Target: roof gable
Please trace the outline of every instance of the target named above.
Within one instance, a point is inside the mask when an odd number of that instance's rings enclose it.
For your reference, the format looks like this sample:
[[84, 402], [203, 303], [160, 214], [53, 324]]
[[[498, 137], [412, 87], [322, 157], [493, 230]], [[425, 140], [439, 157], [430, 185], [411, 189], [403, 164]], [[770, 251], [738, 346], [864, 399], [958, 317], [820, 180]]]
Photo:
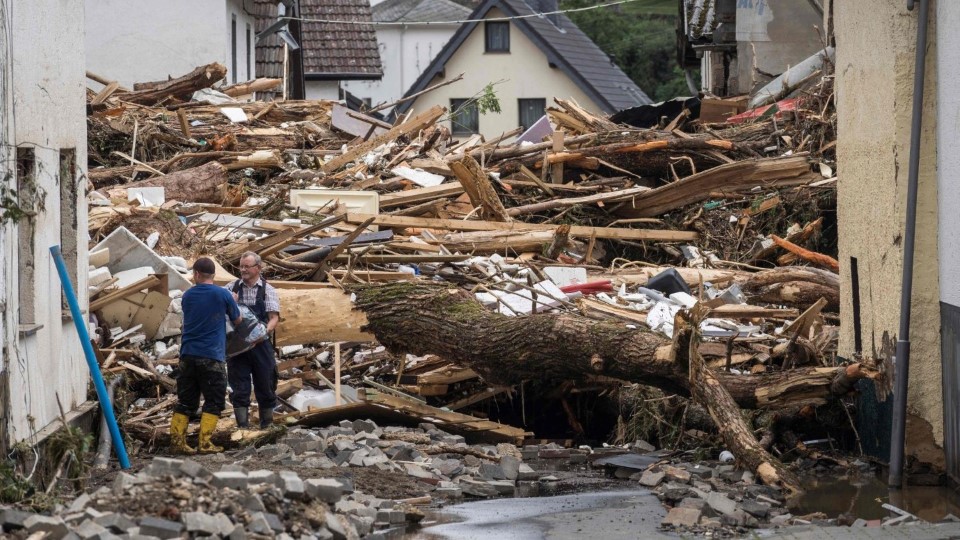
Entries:
[[373, 21], [378, 22], [416, 22], [453, 21], [468, 18], [472, 10], [450, 0], [385, 0], [372, 7]]
[[[510, 21], [547, 56], [548, 62], [563, 72], [608, 114], [627, 108], [651, 103], [650, 98], [610, 60], [608, 56], [564, 14], [530, 17]], [[540, 13], [522, 0], [486, 0], [469, 17], [473, 22], [463, 24], [405, 95], [409, 96], [425, 89], [434, 78], [442, 73], [446, 65], [468, 37], [481, 24], [475, 20], [485, 19], [493, 8], [498, 8], [510, 17]], [[413, 99], [398, 106], [400, 113], [408, 110], [413, 104]]]
[[305, 20], [302, 24], [302, 40], [304, 72], [306, 80], [381, 79], [383, 72], [375, 30], [372, 24], [345, 24], [312, 22], [308, 19], [372, 22], [369, 0], [300, 0], [301, 15]]

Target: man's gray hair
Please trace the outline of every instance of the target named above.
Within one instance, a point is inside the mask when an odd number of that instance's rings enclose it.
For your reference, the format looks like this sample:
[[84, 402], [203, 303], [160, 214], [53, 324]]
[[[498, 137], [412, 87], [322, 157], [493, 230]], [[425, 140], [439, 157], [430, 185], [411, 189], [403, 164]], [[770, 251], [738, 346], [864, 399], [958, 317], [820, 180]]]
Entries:
[[262, 262], [261, 257], [257, 253], [250, 251], [246, 251], [241, 256], [241, 260], [245, 258], [253, 258], [257, 266], [261, 266]]

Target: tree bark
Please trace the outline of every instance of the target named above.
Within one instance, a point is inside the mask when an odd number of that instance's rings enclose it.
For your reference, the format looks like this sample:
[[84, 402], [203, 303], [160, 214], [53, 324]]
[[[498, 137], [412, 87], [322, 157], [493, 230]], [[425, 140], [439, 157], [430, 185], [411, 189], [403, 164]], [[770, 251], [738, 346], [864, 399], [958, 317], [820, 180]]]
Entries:
[[168, 174], [133, 183], [120, 187], [106, 190], [109, 197], [126, 197], [127, 188], [157, 186], [165, 188], [165, 199], [184, 202], [221, 204], [226, 194], [226, 186], [228, 179], [226, 168], [218, 162], [210, 162], [205, 165]]
[[161, 81], [135, 84], [134, 91], [113, 94], [120, 100], [146, 105], [154, 104], [170, 96], [186, 100], [194, 92], [211, 86], [226, 76], [227, 69], [223, 64], [214, 63], [198, 67], [189, 73], [180, 77], [166, 81]]
[[[367, 316], [368, 324], [364, 329], [393, 352], [432, 353], [473, 369], [492, 385], [511, 385], [532, 379], [578, 380], [589, 376], [600, 375], [653, 386], [685, 396], [692, 395], [686, 362], [678, 362], [674, 344], [663, 335], [642, 329], [633, 330], [618, 322], [598, 321], [574, 314], [540, 314], [519, 318], [507, 317], [487, 310], [468, 293], [447, 285], [417, 282], [356, 286], [356, 306]], [[877, 377], [877, 372], [866, 365], [856, 369], [819, 367], [750, 375], [737, 375], [717, 371], [716, 377], [741, 408], [775, 408], [800, 404], [823, 404], [832, 397], [846, 394], [855, 379]]]

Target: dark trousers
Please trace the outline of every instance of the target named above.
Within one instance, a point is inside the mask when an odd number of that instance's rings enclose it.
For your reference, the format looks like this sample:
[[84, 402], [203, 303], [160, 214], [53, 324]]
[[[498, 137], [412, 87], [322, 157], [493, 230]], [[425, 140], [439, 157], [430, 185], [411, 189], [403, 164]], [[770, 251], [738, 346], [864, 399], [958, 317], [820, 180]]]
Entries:
[[234, 407], [249, 407], [251, 394], [251, 381], [260, 409], [272, 409], [277, 405], [276, 393], [278, 374], [273, 349], [269, 340], [264, 340], [252, 349], [228, 359], [227, 363], [229, 384], [232, 390], [230, 401]]
[[227, 378], [225, 362], [186, 355], [181, 357], [179, 363], [179, 374], [177, 378], [177, 390], [178, 402], [174, 411], [193, 416], [200, 404], [200, 396], [204, 397], [203, 412], [212, 414], [219, 415], [225, 407]]

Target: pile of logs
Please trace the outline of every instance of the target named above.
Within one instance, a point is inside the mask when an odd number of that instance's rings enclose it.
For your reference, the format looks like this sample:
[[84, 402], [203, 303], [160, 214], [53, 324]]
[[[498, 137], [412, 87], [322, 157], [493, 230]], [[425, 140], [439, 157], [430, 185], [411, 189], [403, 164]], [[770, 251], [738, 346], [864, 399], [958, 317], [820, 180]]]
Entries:
[[[795, 219], [834, 204], [833, 146], [808, 134], [832, 132], [810, 124], [833, 122], [820, 106], [827, 79], [810, 88], [813, 113], [799, 107], [792, 118], [762, 119], [748, 125], [702, 125], [685, 114], [645, 129], [616, 124], [559, 98], [548, 112], [552, 135], [518, 144], [519, 128], [488, 141], [479, 135], [455, 139], [447, 127], [450, 112], [438, 107], [390, 121], [327, 101], [243, 101], [244, 95], [276, 85], [263, 79], [220, 89], [217, 103], [190, 101], [223, 78], [224, 67], [212, 63], [179, 78], [127, 88], [90, 73], [104, 88], [89, 92], [90, 232], [94, 242], [122, 225], [146, 237], [152, 219], [174, 214], [184, 224], [176, 234], [165, 232], [157, 248], [189, 258], [209, 254], [221, 264], [218, 282], [234, 280], [241, 253], [253, 250], [266, 261], [266, 274], [281, 292], [281, 321], [277, 336], [283, 378], [300, 386], [377, 385], [426, 405], [482, 415], [490, 402], [512, 395], [524, 381], [550, 379], [569, 387], [641, 383], [694, 399], [709, 411], [727, 446], [765, 482], [799, 490], [796, 478], [757, 441], [738, 409], [781, 409], [819, 405], [845, 396], [859, 378], [883, 379], [882, 367], [869, 362], [840, 365], [834, 351], [839, 291], [834, 231], [824, 231], [823, 219]], [[660, 301], [645, 301], [646, 282], [670, 268], [678, 271], [696, 305], [658, 327], [651, 323]], [[152, 438], [173, 401], [168, 397], [149, 400], [129, 418], [129, 432]], [[141, 370], [133, 375], [164, 386], [148, 343], [120, 352]], [[164, 187], [164, 202], [153, 207], [133, 196], [142, 187]], [[744, 295], [736, 302], [719, 302], [713, 293], [735, 286]], [[553, 283], [556, 269], [580, 273], [573, 283]], [[732, 334], [711, 335], [704, 325], [719, 320]], [[514, 297], [524, 297], [530, 306], [517, 309]], [[298, 411], [290, 421], [302, 421], [311, 414]]]

